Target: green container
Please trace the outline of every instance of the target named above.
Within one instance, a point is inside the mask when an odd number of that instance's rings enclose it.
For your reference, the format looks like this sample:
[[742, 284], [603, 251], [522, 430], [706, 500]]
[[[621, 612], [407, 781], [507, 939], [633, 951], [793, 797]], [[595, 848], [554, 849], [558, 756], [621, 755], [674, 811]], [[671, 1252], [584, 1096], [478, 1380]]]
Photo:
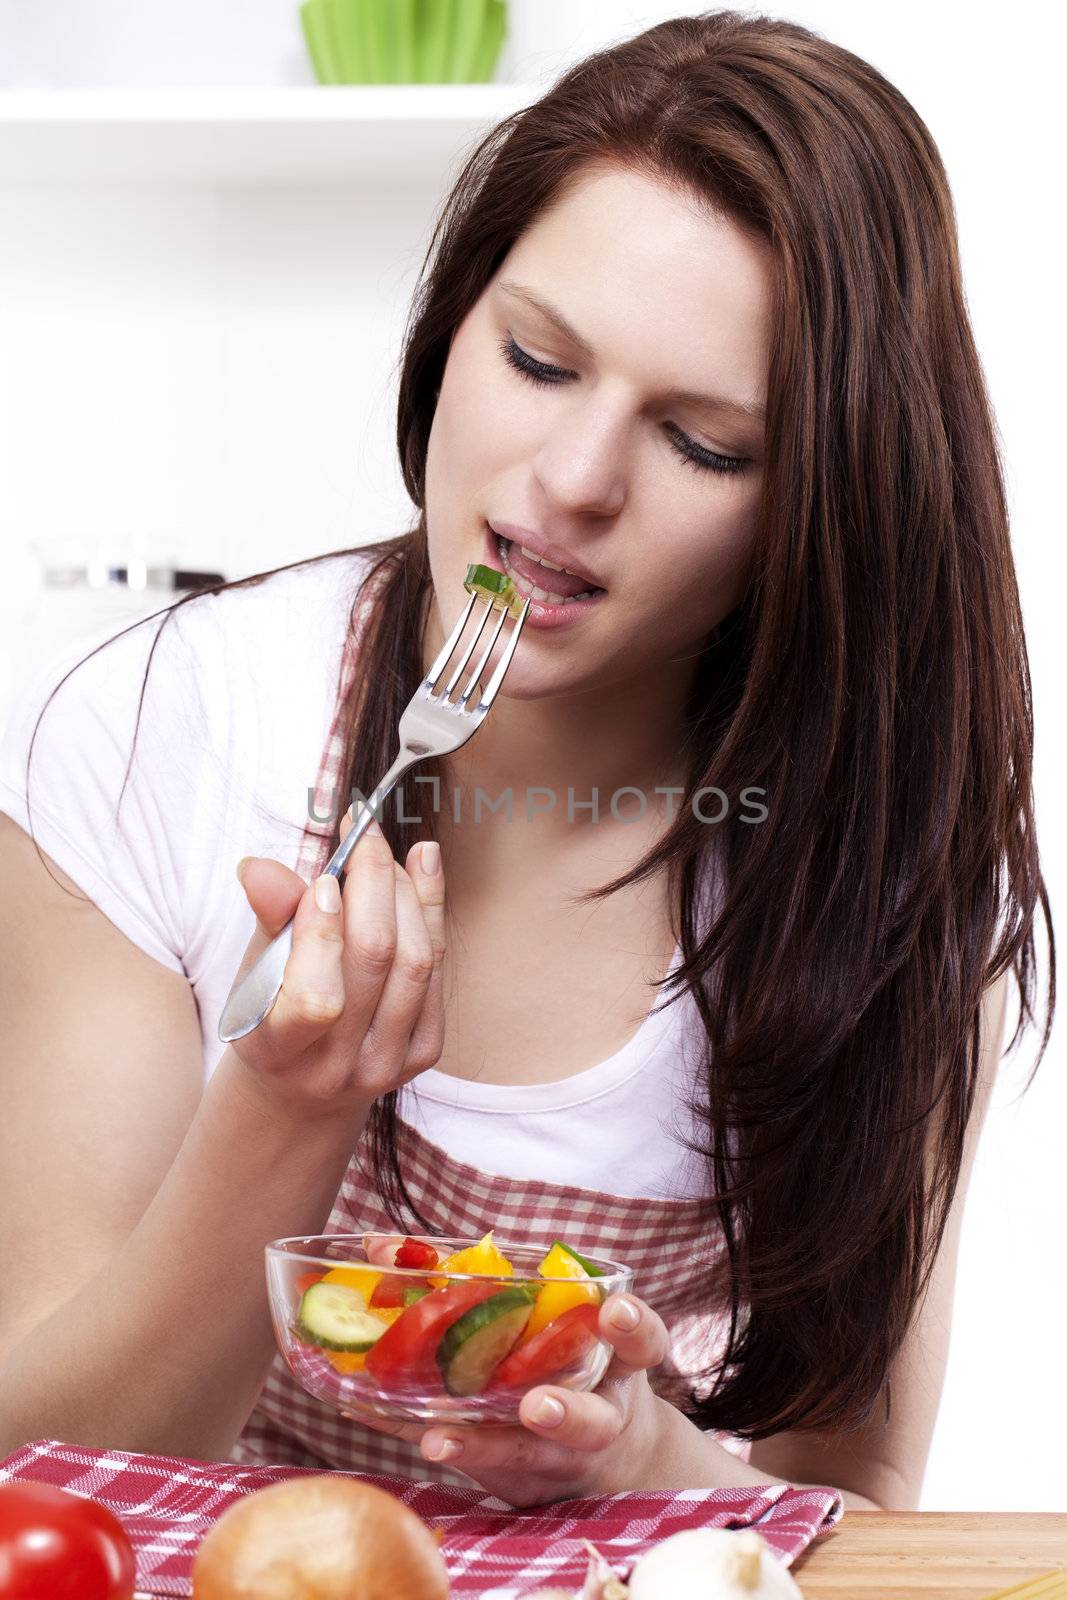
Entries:
[[299, 9], [305, 42], [319, 84], [449, 83], [490, 81], [506, 33], [506, 0], [305, 0]]

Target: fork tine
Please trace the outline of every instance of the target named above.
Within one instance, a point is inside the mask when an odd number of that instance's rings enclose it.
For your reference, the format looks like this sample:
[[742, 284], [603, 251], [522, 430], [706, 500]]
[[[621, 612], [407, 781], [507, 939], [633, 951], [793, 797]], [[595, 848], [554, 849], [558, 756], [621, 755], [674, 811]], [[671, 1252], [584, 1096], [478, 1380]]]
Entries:
[[526, 599], [504, 652], [479, 703], [479, 710], [487, 710], [494, 700], [512, 658], [529, 611], [530, 600]]
[[458, 702], [459, 710], [467, 711], [467, 704], [475, 687], [480, 681], [507, 614], [503, 608], [499, 608], [497, 624], [476, 668], [468, 682], [463, 694]]
[[441, 702], [449, 702], [452, 692], [460, 678], [478, 642], [486, 622], [493, 612], [494, 607], [491, 601], [486, 604], [486, 609], [479, 621], [473, 638], [453, 671], [442, 696], [438, 697]]
[[455, 627], [430, 668], [424, 683], [424, 688], [431, 691], [445, 668], [462, 635], [464, 628], [478, 597], [476, 592], [472, 591], [465, 609]]

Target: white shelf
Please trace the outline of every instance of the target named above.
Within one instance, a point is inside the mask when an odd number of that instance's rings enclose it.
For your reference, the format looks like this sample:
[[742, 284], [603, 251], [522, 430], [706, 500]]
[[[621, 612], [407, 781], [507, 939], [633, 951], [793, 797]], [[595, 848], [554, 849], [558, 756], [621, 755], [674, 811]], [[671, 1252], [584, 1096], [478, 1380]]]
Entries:
[[0, 186], [116, 185], [243, 186], [440, 183], [460, 154], [493, 124], [543, 94], [543, 85], [492, 83], [487, 84], [215, 89], [93, 90], [0, 90]]

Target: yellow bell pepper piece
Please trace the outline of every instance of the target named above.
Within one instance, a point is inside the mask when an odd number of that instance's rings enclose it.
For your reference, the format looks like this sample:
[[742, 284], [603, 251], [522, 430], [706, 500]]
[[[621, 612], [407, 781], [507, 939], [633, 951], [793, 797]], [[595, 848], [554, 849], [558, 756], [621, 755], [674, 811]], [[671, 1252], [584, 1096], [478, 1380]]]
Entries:
[[515, 1348], [521, 1347], [558, 1316], [575, 1306], [586, 1303], [599, 1304], [599, 1292], [593, 1285], [576, 1283], [547, 1283], [539, 1292], [529, 1319]]
[[339, 1374], [348, 1375], [365, 1369], [366, 1352], [353, 1352], [325, 1351], [330, 1363]]
[[557, 1317], [574, 1306], [585, 1303], [600, 1304], [600, 1292], [578, 1260], [557, 1244], [553, 1246], [539, 1265], [538, 1272], [541, 1277], [552, 1279], [567, 1278], [576, 1280], [572, 1282], [548, 1282], [539, 1292], [529, 1319], [515, 1348], [520, 1348]]
[[[330, 1283], [334, 1282], [343, 1284], [356, 1290], [363, 1298], [367, 1306], [376, 1286], [384, 1274], [381, 1270], [374, 1267], [354, 1264], [331, 1269], [324, 1277], [322, 1281]], [[374, 1307], [376, 1314], [380, 1308]]]
[[[505, 1277], [513, 1275], [514, 1270], [512, 1265], [495, 1244], [490, 1230], [476, 1245], [452, 1254], [439, 1264], [441, 1270], [448, 1272], [474, 1273]], [[446, 1278], [429, 1275], [428, 1280], [435, 1288], [443, 1287], [449, 1282]]]
[[589, 1275], [576, 1257], [563, 1248], [560, 1242], [555, 1242], [539, 1266], [538, 1271], [540, 1276], [548, 1278], [568, 1278], [588, 1280]]

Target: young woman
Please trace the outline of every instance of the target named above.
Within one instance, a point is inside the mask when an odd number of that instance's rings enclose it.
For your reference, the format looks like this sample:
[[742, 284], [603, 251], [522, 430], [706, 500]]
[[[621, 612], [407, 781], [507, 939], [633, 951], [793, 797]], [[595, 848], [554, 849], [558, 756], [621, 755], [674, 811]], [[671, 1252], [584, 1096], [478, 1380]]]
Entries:
[[[961, 1207], [1002, 1039], [1008, 975], [1034, 1022], [1036, 907], [1052, 929], [1033, 831], [1028, 670], [993, 425], [963, 300], [949, 188], [928, 131], [901, 95], [867, 64], [797, 26], [723, 12], [668, 22], [583, 62], [485, 138], [458, 179], [436, 233], [403, 352], [397, 441], [418, 524], [400, 538], [302, 563], [186, 600], [156, 631], [140, 625], [26, 694], [3, 744], [1, 983], [5, 1016], [0, 1449], [43, 1434], [115, 1447], [474, 1479], [519, 1506], [591, 1492], [784, 1480], [835, 1484], [853, 1505], [915, 1506], [944, 1374]], [[274, 1352], [262, 1288], [262, 1245], [272, 1237], [326, 1231], [485, 1233], [503, 1240], [564, 1238], [637, 1267], [636, 1325], [601, 1317], [617, 1357], [595, 1394], [533, 1389], [515, 1429], [375, 1429], [331, 1415], [292, 1383]], [[394, 756], [398, 716], [459, 615], [468, 562], [506, 566], [535, 601], [500, 698], [477, 736], [451, 758], [414, 769], [354, 853], [342, 893], [320, 877], [353, 792], [368, 795]], [[235, 976], [295, 910], [295, 942], [277, 1005], [256, 1032], [224, 1049], [217, 1018]]]

